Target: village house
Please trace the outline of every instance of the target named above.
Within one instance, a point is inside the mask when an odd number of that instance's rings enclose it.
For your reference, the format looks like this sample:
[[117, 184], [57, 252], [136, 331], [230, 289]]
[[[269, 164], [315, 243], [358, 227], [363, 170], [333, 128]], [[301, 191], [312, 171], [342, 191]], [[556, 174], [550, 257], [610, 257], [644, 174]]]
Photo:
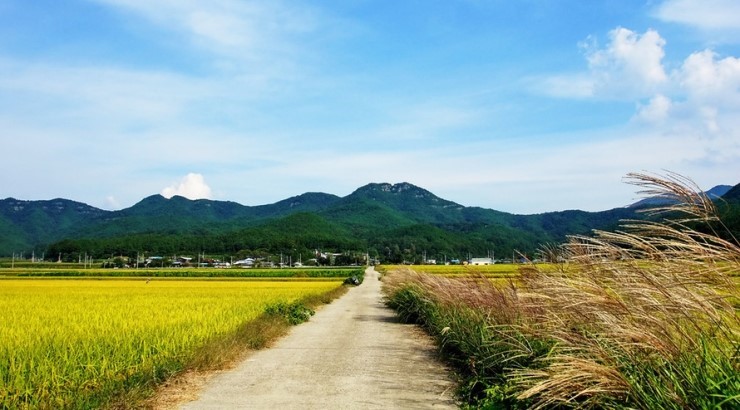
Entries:
[[469, 262], [469, 265], [490, 265], [494, 264], [494, 260], [492, 258], [488, 257], [486, 258], [471, 258]]

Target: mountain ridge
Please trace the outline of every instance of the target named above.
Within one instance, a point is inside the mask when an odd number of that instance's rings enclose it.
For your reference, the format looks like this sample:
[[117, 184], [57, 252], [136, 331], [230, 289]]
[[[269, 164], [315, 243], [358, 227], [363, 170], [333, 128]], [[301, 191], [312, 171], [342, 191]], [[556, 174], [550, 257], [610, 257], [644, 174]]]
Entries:
[[[647, 197], [628, 206], [633, 207], [642, 207], [649, 206], [668, 205], [673, 204], [677, 202], [677, 200], [673, 198], [659, 197]], [[734, 187], [730, 185], [717, 185], [706, 191], [704, 193], [709, 199], [715, 200], [722, 197]]]
[[[542, 243], [559, 242], [572, 234], [587, 234], [593, 229], [615, 228], [620, 219], [633, 218], [638, 207], [632, 206], [596, 212], [575, 210], [549, 212], [530, 215], [519, 215], [478, 207], [467, 207], [439, 197], [425, 189], [406, 182], [396, 183], [368, 183], [344, 197], [318, 192], [309, 192], [266, 205], [246, 206], [235, 202], [203, 199], [192, 200], [177, 195], [169, 199], [159, 195], [148, 196], [130, 207], [116, 211], [107, 211], [78, 202], [59, 198], [45, 201], [26, 201], [9, 198], [0, 200], [0, 255], [27, 249], [43, 249], [63, 240], [109, 243], [120, 251], [130, 239], [136, 237], [138, 242], [175, 242], [175, 237], [185, 247], [213, 248], [230, 252], [249, 246], [276, 248], [267, 241], [251, 240], [250, 236], [271, 237], [287, 247], [309, 247], [311, 229], [317, 231], [315, 247], [327, 242], [336, 247], [344, 245], [377, 249], [396, 249], [401, 254], [423, 243], [439, 251], [460, 252], [463, 247], [478, 249], [495, 246], [509, 250], [517, 247], [532, 251]], [[302, 233], [290, 239], [289, 225]], [[727, 189], [724, 185], [724, 193], [737, 192], [738, 186]], [[295, 215], [305, 215], [289, 219], [286, 224], [280, 221]]]

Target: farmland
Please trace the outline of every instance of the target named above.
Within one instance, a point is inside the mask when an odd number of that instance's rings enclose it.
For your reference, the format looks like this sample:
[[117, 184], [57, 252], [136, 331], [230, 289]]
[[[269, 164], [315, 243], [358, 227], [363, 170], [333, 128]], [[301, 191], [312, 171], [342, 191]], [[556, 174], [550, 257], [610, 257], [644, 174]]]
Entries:
[[[438, 275], [449, 276], [475, 276], [482, 275], [488, 277], [509, 277], [518, 275], [520, 264], [494, 264], [492, 265], [481, 265], [477, 266], [469, 265], [421, 265], [407, 266], [415, 271]], [[396, 270], [405, 267], [402, 265], [385, 265], [379, 270], [386, 271]]]
[[171, 268], [121, 269], [83, 268], [75, 264], [36, 263], [28, 267], [0, 267], [0, 277], [120, 277], [199, 278], [205, 278], [209, 277], [218, 278], [323, 278], [345, 278], [362, 272], [362, 268], [354, 267], [332, 268], [243, 269], [237, 268], [218, 269], [214, 268]]
[[4, 408], [87, 408], [104, 406], [128, 390], [145, 389], [198, 361], [204, 347], [239, 331], [264, 313], [271, 306], [286, 306], [293, 302], [329, 293], [341, 287], [341, 278], [323, 280], [292, 278], [275, 281], [268, 280], [212, 279], [107, 278], [41, 279], [7, 277], [0, 280], [0, 326], [3, 330], [0, 342], [0, 406]]

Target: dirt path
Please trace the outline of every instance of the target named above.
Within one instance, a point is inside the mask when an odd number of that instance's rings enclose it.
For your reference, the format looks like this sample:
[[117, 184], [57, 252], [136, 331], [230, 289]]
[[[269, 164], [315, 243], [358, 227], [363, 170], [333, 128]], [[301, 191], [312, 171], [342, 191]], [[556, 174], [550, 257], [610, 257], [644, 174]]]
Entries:
[[274, 347], [255, 353], [233, 370], [216, 376], [203, 390], [198, 400], [183, 405], [180, 409], [289, 409], [446, 408], [457, 408], [453, 398], [454, 386], [449, 373], [435, 358], [435, 348], [427, 336], [414, 326], [397, 323], [394, 312], [382, 304], [378, 274], [370, 267], [366, 272], [365, 282], [331, 304], [323, 308], [307, 323], [295, 327], [289, 335], [277, 342]]

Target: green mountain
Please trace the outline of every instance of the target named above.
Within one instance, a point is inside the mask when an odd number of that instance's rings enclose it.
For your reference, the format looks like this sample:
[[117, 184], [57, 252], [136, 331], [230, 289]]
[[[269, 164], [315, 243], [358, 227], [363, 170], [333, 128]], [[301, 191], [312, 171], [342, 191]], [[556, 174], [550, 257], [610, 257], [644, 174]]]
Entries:
[[[718, 212], [720, 215], [722, 221], [729, 232], [725, 235], [723, 235], [726, 239], [737, 242], [740, 238], [740, 183], [726, 192], [717, 203], [718, 203]], [[720, 230], [720, 232], [724, 232], [724, 230]]]
[[736, 203], [740, 203], [740, 184], [738, 184], [730, 189], [721, 197], [724, 201], [729, 202]]
[[41, 244], [47, 243], [65, 238], [72, 232], [102, 217], [107, 212], [82, 203], [63, 199], [32, 201], [19, 200], [12, 198], [0, 199], [0, 255], [9, 255], [14, 252], [28, 251]]
[[[21, 201], [10, 198], [0, 201], [0, 255], [34, 251], [74, 258], [75, 254], [86, 253], [102, 257], [143, 252], [167, 255], [202, 252], [226, 255], [292, 252], [308, 255], [316, 250], [367, 252], [395, 262], [418, 260], [423, 255], [432, 258], [462, 258], [489, 254], [510, 255], [516, 251], [533, 255], [542, 244], [563, 242], [567, 235], [588, 234], [594, 229], [614, 229], [622, 219], [640, 218], [637, 205], [594, 213], [575, 210], [528, 215], [517, 215], [476, 207], [466, 207], [438, 197], [426, 190], [408, 183], [392, 184], [373, 182], [344, 197], [320, 193], [307, 193], [272, 204], [251, 207], [228, 201], [192, 200], [177, 196], [167, 199], [159, 195], [150, 196], [131, 207], [120, 211], [105, 211], [77, 202], [60, 199], [48, 201]], [[724, 221], [736, 230], [740, 222], [740, 187], [728, 188], [719, 202]]]

